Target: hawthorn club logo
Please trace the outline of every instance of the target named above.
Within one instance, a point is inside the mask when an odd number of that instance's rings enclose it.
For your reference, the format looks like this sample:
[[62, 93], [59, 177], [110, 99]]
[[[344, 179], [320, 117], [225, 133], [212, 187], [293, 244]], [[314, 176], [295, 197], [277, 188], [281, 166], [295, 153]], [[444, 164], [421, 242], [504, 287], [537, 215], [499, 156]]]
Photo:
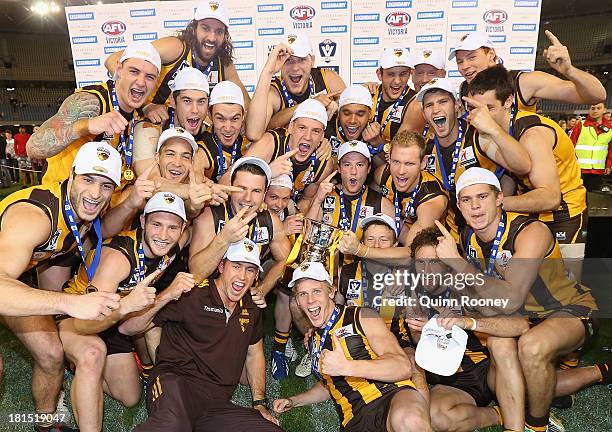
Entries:
[[394, 55], [399, 58], [400, 57], [402, 56], [403, 52], [403, 50], [398, 48], [397, 48], [395, 49], [394, 50]]
[[296, 42], [297, 36], [293, 34], [289, 35], [288, 34], [287, 40], [288, 44], [292, 44]]
[[431, 56], [432, 52], [431, 50], [427, 50], [423, 51], [423, 57], [425, 58], [429, 58]]
[[102, 147], [98, 147], [97, 150], [97, 155], [100, 161], [105, 161], [110, 157], [110, 153], [107, 149]]
[[218, 8], [219, 7], [219, 3], [217, 2], [209, 2], [209, 4], [211, 11], [215, 12]]
[[460, 38], [460, 42], [463, 42], [469, 35], [469, 33], [468, 33], [464, 35]]
[[171, 204], [174, 203], [175, 199], [173, 195], [168, 194], [164, 194], [164, 200], [167, 204]]
[[300, 265], [300, 270], [303, 272], [307, 271], [309, 267], [309, 264], [307, 263]]
[[244, 244], [245, 250], [249, 253], [251, 253], [254, 249], [253, 245], [249, 242], [245, 241]]

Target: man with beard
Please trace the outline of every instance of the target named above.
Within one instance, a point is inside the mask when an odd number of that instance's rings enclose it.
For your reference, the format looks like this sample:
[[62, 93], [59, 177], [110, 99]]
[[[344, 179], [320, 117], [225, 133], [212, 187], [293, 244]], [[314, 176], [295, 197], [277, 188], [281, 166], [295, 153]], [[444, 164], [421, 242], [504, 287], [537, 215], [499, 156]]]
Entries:
[[[79, 428], [82, 432], [102, 430], [104, 381], [107, 393], [127, 407], [138, 404], [142, 388], [130, 338], [119, 333], [118, 323], [129, 315], [145, 309], [156, 301], [153, 283], [174, 259], [182, 246], [179, 241], [186, 225], [186, 216], [183, 201], [173, 193], [159, 192], [148, 201], [140, 219], [141, 227], [123, 232], [104, 242], [99, 259], [99, 269], [90, 281], [87, 275], [86, 266], [82, 265], [78, 273], [65, 287], [64, 292], [78, 295], [96, 291], [123, 294], [119, 309], [102, 321], [91, 321], [69, 318], [59, 322], [59, 333], [67, 357], [76, 367], [71, 389], [71, 400]], [[175, 298], [195, 285], [195, 281], [191, 275], [182, 272], [165, 292], [160, 293], [160, 297]], [[90, 266], [96, 252], [90, 251], [87, 262]]]
[[201, 136], [200, 145], [203, 151], [198, 154], [195, 163], [195, 172], [204, 172], [206, 177], [218, 182], [223, 175], [230, 170], [233, 164], [245, 154], [249, 141], [240, 133], [244, 122], [245, 110], [244, 98], [240, 89], [237, 85], [229, 81], [225, 81], [216, 85], [211, 93], [209, 105], [212, 122], [212, 130], [204, 132]]
[[349, 85], [341, 94], [338, 103], [339, 104], [338, 111], [328, 122], [325, 133], [325, 137], [329, 140], [332, 150], [332, 156], [337, 157], [339, 146], [346, 141], [357, 140], [361, 140], [363, 131], [367, 126], [370, 120], [372, 105], [372, 99], [368, 90], [363, 85]]
[[[27, 144], [28, 154], [31, 158], [47, 159], [47, 166], [43, 179], [43, 185], [67, 179], [77, 151], [85, 142], [107, 140], [124, 155], [124, 163], [122, 187], [135, 179], [132, 163], [134, 140], [133, 134], [137, 113], [156, 84], [161, 66], [160, 56], [149, 42], [134, 42], [126, 48], [116, 65], [115, 80], [78, 89], [74, 94], [65, 99], [57, 114], [43, 123], [38, 131], [33, 134]], [[122, 188], [116, 188], [116, 198]]]
[[260, 211], [268, 187], [272, 176], [268, 164], [263, 160], [252, 157], [243, 157], [235, 163], [230, 172], [231, 185], [242, 190], [232, 193], [228, 201], [217, 207], [207, 207], [193, 222], [193, 235], [190, 247], [189, 267], [197, 280], [207, 277], [213, 273], [222, 259], [229, 245], [248, 237], [260, 248], [260, 256], [265, 256], [269, 250], [275, 262], [259, 285], [253, 288], [253, 293], [257, 295], [258, 303], [271, 291], [283, 274], [286, 258], [290, 252], [291, 246], [279, 217], [274, 213], [267, 210]]
[[518, 343], [518, 357], [526, 383], [527, 395], [526, 431], [545, 431], [549, 421], [549, 412], [556, 385], [556, 374], [554, 366], [561, 356], [568, 354], [583, 346], [593, 334], [590, 313], [598, 307], [589, 289], [568, 276], [554, 235], [544, 223], [530, 216], [502, 209], [503, 196], [498, 179], [488, 170], [476, 167], [467, 170], [459, 177], [456, 188], [458, 205], [468, 225], [461, 233], [461, 249], [467, 261], [459, 254], [454, 239], [442, 225], [437, 226], [443, 234], [436, 249], [439, 259], [455, 272], [473, 277], [485, 282], [467, 286], [463, 293], [471, 298], [506, 299], [508, 303], [478, 307], [479, 313], [488, 316], [500, 314], [509, 315], [521, 310], [529, 316], [531, 328], [520, 336]]
[[[372, 96], [373, 106], [370, 123], [365, 129], [362, 135], [364, 141], [368, 143], [371, 148], [372, 154], [376, 155], [382, 151], [385, 143], [389, 143], [399, 130], [410, 130], [420, 132], [424, 126], [423, 116], [419, 107], [412, 103], [416, 94], [408, 85], [413, 65], [409, 51], [403, 48], [385, 48], [380, 60], [380, 66], [377, 70], [377, 76], [381, 83], [376, 88]], [[384, 162], [384, 158], [380, 158], [380, 162]]]
[[[549, 66], [560, 75], [570, 80], [565, 80], [541, 71], [524, 72], [520, 71], [508, 71], [508, 77], [512, 84], [514, 100], [513, 105], [514, 111], [521, 110], [536, 112], [537, 100], [542, 99], [549, 99], [567, 103], [582, 104], [592, 104], [604, 102], [606, 98], [606, 90], [597, 78], [573, 66], [568, 50], [549, 30], [544, 31], [552, 45], [542, 51]], [[467, 96], [468, 86], [478, 73], [502, 62], [494, 51], [494, 46], [485, 33], [479, 32], [474, 32], [463, 35], [449, 54], [448, 60], [456, 59], [458, 71], [465, 79], [460, 88], [460, 97]]]
[[[249, 239], [243, 238], [237, 242], [230, 244], [219, 263], [215, 278], [205, 279], [194, 289], [183, 295], [175, 302], [158, 299], [155, 305], [144, 313], [130, 318], [122, 324], [120, 330], [128, 335], [145, 331], [154, 324], [163, 328], [157, 362], [152, 372], [147, 394], [148, 419], [134, 431], [214, 431], [265, 432], [282, 430], [267, 409], [265, 363], [263, 347], [263, 318], [250, 293], [261, 270], [258, 246]], [[244, 369], [251, 389], [253, 409], [240, 407], [230, 402]]]
[[409, 431], [430, 432], [431, 428], [427, 403], [419, 393], [415, 391], [413, 382], [409, 379], [411, 375], [410, 361], [382, 320], [375, 312], [367, 308], [339, 305], [334, 302], [335, 291], [330, 277], [321, 262], [305, 262], [296, 269], [290, 284], [300, 308], [308, 318], [315, 329], [310, 339], [310, 348], [312, 359], [312, 369], [318, 379], [317, 383], [308, 391], [286, 398], [275, 400], [273, 406], [276, 413], [283, 413], [293, 408], [323, 402], [331, 397], [340, 416], [342, 431]]
[[512, 84], [505, 70], [501, 65], [481, 71], [470, 84], [469, 97], [464, 98], [471, 108], [469, 119], [486, 116], [494, 120], [492, 127], [499, 132], [490, 135], [500, 150], [505, 147], [507, 142], [516, 141], [531, 160], [530, 169], [526, 171], [520, 171], [510, 167], [518, 189], [518, 195], [504, 197], [504, 210], [532, 214], [547, 225], [553, 232], [571, 271], [579, 278], [584, 254], [586, 239], [584, 227], [587, 223], [586, 190], [583, 186], [573, 144], [570, 139], [557, 123], [545, 117], [526, 111], [517, 111], [513, 117], [511, 108]]
[[267, 131], [259, 141], [252, 143], [245, 155], [260, 158], [269, 163], [273, 178], [286, 173], [292, 177], [294, 184], [293, 200], [303, 209], [309, 208], [310, 202], [320, 182], [334, 170], [334, 162], [330, 159], [323, 160], [317, 156], [316, 151], [324, 138], [324, 134], [327, 124], [327, 114], [323, 105], [315, 99], [308, 99], [300, 104], [294, 112], [288, 127]]
[[[470, 114], [467, 119], [470, 125], [463, 119], [459, 119], [460, 104], [457, 98], [455, 87], [451, 79], [433, 79], [421, 89], [417, 96], [417, 100], [422, 103], [424, 115], [430, 127], [426, 148], [427, 160], [425, 169], [442, 180], [443, 187], [450, 195], [450, 203], [446, 218], [446, 222], [452, 234], [458, 238], [458, 234], [465, 223], [457, 209], [453, 191], [456, 178], [469, 167], [477, 166], [486, 168], [501, 178], [505, 168], [517, 173], [527, 173], [531, 166], [529, 155], [515, 139], [506, 139], [504, 130], [493, 121], [490, 112], [484, 109]], [[498, 136], [505, 137], [501, 140]]]
[[339, 161], [338, 173], [340, 174], [340, 183], [337, 187], [332, 181], [333, 173], [320, 184], [311, 206], [306, 215], [309, 218], [321, 221], [328, 224], [340, 227], [343, 231], [353, 231], [359, 238], [362, 234], [361, 221], [366, 217], [379, 213], [383, 213], [393, 218], [395, 214], [393, 204], [380, 193], [365, 184], [370, 170], [371, 156], [367, 145], [361, 141], [348, 141], [340, 146], [338, 155]]
[[[233, 47], [229, 32], [229, 14], [226, 8], [216, 0], [201, 0], [195, 12], [194, 18], [188, 23], [186, 28], [177, 36], [170, 36], [154, 41], [153, 45], [158, 52], [162, 63], [159, 82], [148, 101], [151, 102], [143, 108], [144, 115], [155, 123], [161, 124], [169, 118], [167, 108], [171, 90], [169, 84], [183, 67], [193, 67], [201, 71], [206, 76], [211, 88], [221, 81], [228, 80], [233, 82], [240, 86], [246, 101], [250, 98], [240, 79], [233, 63]], [[121, 56], [122, 50], [106, 58], [105, 65], [111, 74], [115, 73], [114, 66], [117, 58]]]
[[[308, 99], [313, 98], [322, 103], [326, 110], [328, 120], [337, 111], [338, 105], [335, 98], [346, 86], [338, 74], [329, 70], [314, 67], [314, 54], [308, 38], [304, 33], [288, 34], [286, 41], [275, 46], [270, 53], [267, 61], [261, 73], [251, 102], [252, 106], [247, 112], [246, 135], [252, 141], [256, 141], [261, 138], [267, 129], [273, 129], [287, 126], [293, 117], [296, 107]], [[280, 72], [280, 76], [274, 76]]]
[[[55, 288], [43, 283], [47, 278], [39, 278], [40, 290], [33, 289], [18, 279], [28, 270], [47, 264], [53, 258], [66, 256], [78, 249], [83, 259], [86, 255], [81, 241], [93, 227], [97, 237], [98, 247], [102, 242], [102, 225], [99, 215], [108, 205], [115, 188], [119, 186], [121, 177], [121, 155], [106, 143], [90, 142], [81, 146], [73, 163], [72, 176], [63, 182], [32, 187], [11, 194], [0, 203], [1, 224], [0, 243], [3, 287], [2, 315], [0, 323], [16, 335], [32, 355], [34, 362], [32, 377], [32, 392], [34, 403], [36, 428], [41, 431], [57, 423], [56, 406], [63, 379], [63, 366], [64, 354], [52, 314], [64, 313], [81, 319], [102, 319], [119, 307], [118, 296], [105, 293], [95, 293], [84, 296], [76, 296], [43, 290]], [[94, 265], [88, 267], [88, 278], [92, 279], [96, 269]]]

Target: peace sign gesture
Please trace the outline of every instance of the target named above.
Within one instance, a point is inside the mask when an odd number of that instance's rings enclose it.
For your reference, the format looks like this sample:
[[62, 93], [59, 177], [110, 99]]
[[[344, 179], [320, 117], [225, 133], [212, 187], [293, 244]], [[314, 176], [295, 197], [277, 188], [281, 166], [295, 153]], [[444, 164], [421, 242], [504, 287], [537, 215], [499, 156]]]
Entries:
[[225, 225], [218, 235], [222, 235], [225, 239], [227, 243], [234, 243], [243, 239], [247, 236], [249, 228], [249, 223], [257, 216], [257, 212], [253, 211], [249, 216], [245, 216], [247, 212], [251, 210], [249, 207], [244, 207], [231, 219], [225, 223]]
[[438, 244], [436, 247], [436, 253], [439, 259], [443, 261], [446, 265], [452, 266], [453, 261], [455, 261], [458, 259], [462, 259], [457, 249], [457, 246], [453, 236], [450, 233], [439, 221], [435, 220], [434, 222], [443, 235], [438, 238]]
[[566, 46], [562, 44], [554, 34], [547, 29], [545, 33], [552, 45], [543, 50], [543, 56], [551, 68], [552, 68], [560, 74], [567, 75], [572, 67], [571, 58], [568, 50]]

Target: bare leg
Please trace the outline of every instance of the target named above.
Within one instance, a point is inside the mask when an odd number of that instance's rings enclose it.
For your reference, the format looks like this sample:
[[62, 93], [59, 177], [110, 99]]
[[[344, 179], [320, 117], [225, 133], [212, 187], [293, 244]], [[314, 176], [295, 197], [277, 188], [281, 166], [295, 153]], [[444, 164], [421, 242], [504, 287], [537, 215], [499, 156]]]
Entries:
[[436, 385], [431, 390], [431, 416], [433, 429], [438, 432], [468, 432], [478, 428], [483, 428], [492, 425], [498, 424], [499, 417], [495, 409], [490, 407], [478, 407], [472, 396], [460, 389], [444, 385]]
[[555, 396], [563, 396], [575, 393], [582, 389], [598, 382], [602, 379], [599, 369], [595, 366], [588, 366], [573, 369], [563, 370], [559, 370], [556, 372], [557, 382], [555, 390]]
[[432, 432], [428, 404], [418, 392], [411, 389], [407, 389], [396, 393], [391, 401], [386, 427], [389, 432]]
[[139, 373], [135, 358], [132, 353], [118, 353], [107, 356], [103, 376], [105, 391], [112, 397], [120, 402], [127, 407], [132, 407], [138, 404], [141, 394], [142, 386], [140, 380]]

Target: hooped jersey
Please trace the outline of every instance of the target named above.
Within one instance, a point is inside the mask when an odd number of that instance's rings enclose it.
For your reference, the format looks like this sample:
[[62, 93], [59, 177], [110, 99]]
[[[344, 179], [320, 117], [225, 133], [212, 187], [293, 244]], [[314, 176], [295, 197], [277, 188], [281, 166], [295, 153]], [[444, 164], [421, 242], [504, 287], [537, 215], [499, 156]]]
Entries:
[[[293, 100], [296, 105], [301, 103], [313, 96], [322, 93], [331, 93], [326, 77], [326, 70], [322, 68], [311, 68], [310, 76], [314, 89], [314, 95], [311, 95], [311, 89], [309, 83], [306, 87], [305, 91], [301, 95], [288, 94]], [[271, 87], [276, 89], [280, 97], [281, 103], [279, 111], [290, 107], [290, 102], [284, 92], [282, 86], [282, 77], [274, 77], [271, 82]]]
[[50, 234], [47, 240], [42, 244], [37, 246], [33, 251], [31, 259], [26, 269], [27, 271], [48, 260], [55, 257], [67, 254], [75, 249], [76, 245], [71, 231], [64, 213], [63, 204], [67, 191], [67, 181], [60, 183], [53, 183], [35, 186], [17, 191], [4, 198], [0, 203], [0, 225], [5, 211], [14, 204], [19, 203], [27, 203], [35, 206], [41, 209], [49, 219], [51, 224]]
[[[169, 106], [170, 102], [171, 89], [169, 88], [168, 83], [175, 78], [177, 73], [185, 67], [198, 67], [203, 73], [208, 66], [208, 63], [204, 65], [198, 64], [194, 66], [192, 50], [187, 48], [185, 41], [183, 41], [183, 50], [177, 59], [169, 63], [162, 65], [159, 78], [156, 87], [151, 94], [148, 101], [156, 104]], [[213, 63], [208, 79], [211, 92], [214, 85], [226, 79], [225, 76], [225, 68], [219, 56], [216, 56], [212, 59]]]
[[402, 348], [414, 346], [411, 339], [410, 332], [405, 321], [404, 306], [390, 306], [389, 300], [392, 299], [401, 301], [406, 292], [403, 292], [399, 295], [394, 297], [382, 290], [377, 290], [375, 285], [374, 276], [368, 269], [366, 264], [365, 270], [361, 259], [343, 267], [340, 275], [339, 292], [344, 297], [346, 306], [368, 307], [378, 311], [388, 328], [395, 337]]
[[394, 112], [391, 114], [391, 110], [396, 101], [387, 102], [381, 97], [380, 105], [378, 113], [376, 109], [378, 101], [382, 91], [382, 84], [379, 84], [372, 98], [373, 103], [372, 108], [372, 112], [370, 120], [372, 122], [377, 121], [382, 127], [388, 117], [390, 116], [389, 120], [381, 132], [385, 142], [390, 142], [398, 131], [403, 121], [407, 108], [416, 96], [416, 92], [410, 87], [397, 106]]
[[[466, 226], [466, 222], [457, 206], [455, 190], [455, 184], [460, 175], [468, 169], [472, 167], [480, 167], [495, 173], [498, 178], [503, 175], [504, 169], [486, 155], [479, 145], [479, 135], [477, 129], [470, 125], [463, 119], [459, 119], [460, 125], [464, 133], [459, 152], [455, 175], [449, 183], [450, 187], [447, 191], [449, 195], [449, 202], [446, 219], [446, 225], [453, 236], [457, 240], [462, 229]], [[454, 141], [449, 147], [444, 147], [440, 145], [441, 161], [436, 150], [434, 134], [430, 132], [426, 140], [426, 148], [425, 153], [427, 157], [426, 170], [439, 179], [442, 179], [444, 171], [448, 177], [451, 170], [455, 145]], [[444, 170], [441, 169], [441, 162], [444, 166]], [[441, 184], [445, 185], [443, 179]]]
[[[410, 379], [389, 383], [357, 377], [333, 376], [322, 374], [322, 382], [328, 390], [334, 402], [335, 407], [340, 417], [342, 426], [346, 426], [348, 422], [370, 403], [387, 394], [403, 387], [415, 387]], [[347, 358], [351, 360], [375, 360], [378, 356], [371, 347], [363, 329], [360, 319], [360, 307], [346, 307], [342, 305], [337, 305], [340, 311], [339, 315], [330, 330], [322, 349], [333, 350], [332, 336], [334, 332], [339, 338], [342, 350]], [[313, 334], [315, 348], [319, 348], [321, 339], [322, 329], [317, 329]]]
[[[552, 130], [555, 135], [555, 141], [553, 147], [553, 152], [559, 175], [561, 194], [560, 206], [556, 210], [532, 215], [545, 222], [564, 222], [586, 210], [586, 190], [582, 182], [580, 166], [575, 155], [575, 151], [572, 141], [556, 122], [534, 113], [519, 111], [515, 118], [513, 130], [515, 140], [519, 140], [525, 131], [533, 127], [544, 127]], [[517, 185], [518, 193], [525, 193], [534, 188], [529, 180], [528, 175], [522, 176], [513, 175]]]
[[400, 216], [402, 221], [410, 227], [417, 219], [417, 210], [420, 205], [430, 200], [439, 196], [445, 196], [448, 200], [448, 194], [445, 190], [441, 182], [437, 177], [425, 170], [421, 171], [417, 188], [418, 188], [413, 203], [412, 196], [413, 191], [407, 192], [398, 192], [394, 184], [388, 163], [384, 169], [381, 177], [380, 186], [382, 195], [388, 199], [395, 205], [395, 196], [398, 195], [398, 201], [401, 213]]
[[[144, 233], [141, 227], [133, 230], [124, 231], [111, 238], [104, 241], [103, 247], [110, 248], [121, 252], [128, 261], [130, 265], [130, 274], [120, 282], [119, 281], [117, 292], [127, 292], [136, 286], [139, 282], [139, 265], [138, 248]], [[174, 260], [180, 250], [177, 244], [168, 254], [162, 257], [148, 258], [145, 257], [144, 265], [145, 277], [152, 273], [158, 269], [165, 270]], [[86, 294], [89, 283], [85, 267], [81, 264], [77, 274], [74, 278], [70, 280], [64, 288], [64, 292], [72, 294]], [[92, 249], [88, 254], [86, 259], [89, 266], [92, 261], [96, 250]]]
[[[269, 251], [273, 239], [274, 231], [274, 225], [269, 211], [265, 210], [258, 213], [256, 217], [250, 222], [247, 237], [257, 244], [260, 249], [260, 257], [266, 256]], [[232, 218], [234, 213], [230, 209], [231, 204], [225, 201], [222, 205], [209, 207], [211, 208], [215, 230], [215, 234], [219, 234], [227, 222]]]
[[[117, 149], [120, 143], [120, 135], [116, 134], [111, 136], [105, 134], [101, 134], [96, 136], [90, 135], [77, 139], [71, 143], [59, 153], [46, 159], [46, 163], [42, 180], [42, 184], [49, 184], [63, 181], [69, 178], [72, 171], [72, 165], [78, 151], [83, 144], [92, 141], [106, 141], [113, 147]], [[98, 98], [100, 109], [100, 115], [111, 112], [113, 108], [111, 97], [112, 86], [114, 85], [112, 79], [108, 81], [93, 85], [77, 89], [75, 93], [83, 92], [90, 93]], [[128, 121], [128, 125], [125, 129], [123, 133], [126, 143], [130, 133], [131, 121], [134, 115], [138, 117], [138, 113], [127, 113], [120, 111], [123, 117]], [[121, 186], [114, 191], [113, 198], [113, 203], [119, 196], [124, 187], [131, 182], [125, 180], [122, 175], [121, 182]], [[123, 166], [122, 173], [125, 168], [125, 158], [122, 151]]]
[[[532, 285], [522, 308], [522, 312], [533, 318], [544, 317], [565, 307], [572, 306], [576, 309], [584, 311], [585, 316], [597, 307], [589, 289], [568, 277], [558, 244], [553, 235], [554, 244], [544, 257], [539, 269], [538, 275]], [[507, 218], [495, 261], [493, 275], [499, 279], [505, 279], [505, 271], [515, 252], [515, 240], [518, 234], [531, 223], [538, 222], [535, 218], [524, 214], [502, 211], [502, 217]], [[461, 248], [469, 262], [478, 268], [485, 269], [491, 255], [493, 242], [481, 242], [470, 227], [466, 227], [461, 235]]]
[[[202, 149], [210, 166], [204, 173], [206, 177], [216, 182], [218, 182], [221, 177], [219, 150], [219, 143], [213, 132], [205, 131], [198, 136], [196, 141], [200, 149]], [[228, 172], [231, 168], [232, 147], [227, 147], [222, 145], [223, 154], [222, 158], [223, 162], [223, 173]], [[237, 139], [239, 140], [240, 144], [237, 149], [234, 162], [241, 158], [245, 154], [250, 143], [245, 136], [239, 135]]]

